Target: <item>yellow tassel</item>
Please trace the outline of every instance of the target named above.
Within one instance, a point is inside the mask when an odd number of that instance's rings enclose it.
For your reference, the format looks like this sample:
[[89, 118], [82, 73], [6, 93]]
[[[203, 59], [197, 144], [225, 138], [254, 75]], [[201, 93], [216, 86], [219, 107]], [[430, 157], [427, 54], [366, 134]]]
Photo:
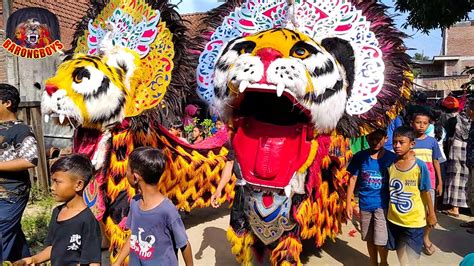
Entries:
[[299, 239], [292, 236], [287, 236], [280, 239], [279, 244], [273, 249], [270, 260], [271, 258], [272, 265], [294, 265], [295, 262], [297, 266], [298, 265], [302, 265], [300, 259], [300, 254], [302, 251], [302, 245]]
[[305, 173], [310, 166], [311, 166], [314, 161], [315, 156], [316, 156], [319, 145], [317, 141], [315, 140], [313, 140], [311, 144], [310, 154], [309, 154], [307, 159], [305, 163], [302, 165], [298, 171], [300, 173]]

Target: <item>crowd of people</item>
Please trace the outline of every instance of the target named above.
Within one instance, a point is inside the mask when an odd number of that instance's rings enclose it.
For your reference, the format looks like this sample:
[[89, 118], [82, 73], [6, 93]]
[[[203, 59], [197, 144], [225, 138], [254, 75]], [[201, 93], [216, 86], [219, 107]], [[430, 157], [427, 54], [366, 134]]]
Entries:
[[[411, 104], [385, 129], [377, 129], [365, 138], [357, 141], [359, 148], [353, 145], [355, 153], [347, 168], [350, 175], [346, 201], [346, 214], [349, 219], [356, 217], [360, 220], [362, 239], [366, 241], [371, 265], [387, 265], [388, 250], [395, 250], [401, 265], [419, 258], [421, 253], [431, 255], [436, 251], [430, 239], [431, 230], [437, 223], [436, 210], [441, 210], [446, 215], [458, 217], [462, 209], [474, 211], [472, 182], [474, 165], [474, 100], [460, 99], [450, 96], [437, 105], [430, 106], [424, 97], [419, 97], [416, 103]], [[31, 257], [21, 226], [20, 221], [27, 202], [30, 185], [27, 170], [35, 166], [38, 160], [35, 137], [30, 128], [17, 119], [15, 114], [19, 104], [19, 92], [12, 86], [0, 83], [0, 130], [3, 152], [0, 164], [1, 179], [0, 188], [0, 224], [2, 244], [0, 259], [14, 261], [13, 265], [33, 265], [49, 260], [55, 265], [83, 264], [101, 265], [101, 230], [98, 222], [83, 200], [82, 193], [93, 175], [93, 167], [88, 157], [76, 154], [60, 158], [51, 166], [52, 194], [55, 200], [64, 203], [54, 208], [45, 243], [45, 249]], [[134, 150], [130, 156], [127, 173], [127, 180], [139, 193], [131, 200], [129, 217], [125, 226], [131, 230], [131, 234], [125, 242], [114, 265], [120, 265], [128, 256], [130, 265], [137, 265], [143, 261], [177, 266], [176, 250], [181, 250], [186, 265], [193, 265], [191, 247], [181, 218], [173, 203], [160, 193], [157, 186], [166, 164], [166, 159], [160, 150], [148, 147], [142, 147]], [[184, 135], [184, 120], [173, 123], [170, 127], [170, 133], [184, 141], [196, 145], [205, 139], [204, 129], [192, 119], [185, 120], [193, 129], [189, 139]], [[231, 148], [228, 160], [223, 170], [221, 181], [211, 199], [211, 205], [216, 208], [224, 186], [230, 179], [233, 172], [240, 172]], [[237, 181], [235, 201], [231, 211], [234, 216], [242, 213], [243, 198]], [[460, 225], [467, 228], [467, 233], [474, 234], [474, 222], [465, 222]], [[221, 121], [217, 120], [212, 130], [220, 130], [225, 126]], [[159, 242], [160, 250], [150, 249], [154, 242]], [[354, 194], [359, 202], [354, 204]]]
[[[361, 140], [353, 141], [352, 149], [359, 150], [352, 159], [347, 169], [351, 176], [349, 183], [346, 203], [347, 208], [346, 213], [351, 220], [355, 211], [358, 215], [361, 226], [362, 237], [367, 244], [371, 265], [379, 265], [378, 259], [380, 256], [380, 265], [387, 265], [388, 250], [396, 250], [401, 266], [419, 258], [422, 252], [430, 256], [436, 251], [430, 239], [431, 230], [437, 223], [436, 210], [441, 210], [446, 215], [458, 217], [461, 209], [471, 208], [471, 214], [474, 214], [474, 206], [472, 181], [474, 156], [474, 127], [471, 127], [474, 116], [474, 100], [469, 101], [466, 96], [460, 99], [450, 96], [444, 99], [437, 105], [430, 106], [422, 94], [414, 104], [409, 104], [399, 117], [393, 120], [386, 130], [377, 130]], [[474, 234], [474, 222], [465, 222], [460, 225], [468, 228], [467, 233]], [[352, 203], [354, 191], [358, 192], [358, 205]]]

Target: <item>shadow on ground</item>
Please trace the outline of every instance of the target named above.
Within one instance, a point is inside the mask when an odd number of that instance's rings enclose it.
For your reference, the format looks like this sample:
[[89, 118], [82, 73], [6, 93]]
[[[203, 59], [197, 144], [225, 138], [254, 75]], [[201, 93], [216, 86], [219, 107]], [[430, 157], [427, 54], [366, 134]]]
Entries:
[[450, 253], [454, 253], [462, 257], [474, 251], [473, 250], [474, 235], [466, 232], [466, 228], [463, 228], [458, 225], [464, 221], [460, 218], [456, 218], [443, 214], [437, 214], [438, 224], [445, 230], [436, 228], [431, 234], [431, 239], [434, 244], [443, 252]]
[[208, 248], [211, 248], [215, 250], [215, 265], [229, 265], [229, 256], [231, 256], [230, 251], [231, 247], [226, 237], [226, 231], [223, 229], [215, 227], [208, 227], [204, 229], [203, 236], [203, 240], [199, 248], [196, 252], [194, 256], [195, 260], [201, 260], [204, 250]]
[[189, 229], [203, 223], [211, 221], [222, 217], [230, 213], [229, 205], [226, 203], [219, 208], [215, 209], [211, 207], [199, 209], [195, 209], [188, 213], [180, 212], [180, 214], [186, 229]]
[[319, 258], [322, 258], [321, 252], [323, 251], [336, 260], [344, 265], [352, 266], [353, 265], [369, 265], [369, 258], [364, 254], [350, 246], [351, 245], [347, 242], [338, 238], [335, 239], [335, 242], [328, 238], [322, 248], [316, 248], [313, 240], [307, 240], [303, 241], [303, 251], [301, 255], [301, 259], [303, 264], [307, 264], [310, 257], [315, 256]]

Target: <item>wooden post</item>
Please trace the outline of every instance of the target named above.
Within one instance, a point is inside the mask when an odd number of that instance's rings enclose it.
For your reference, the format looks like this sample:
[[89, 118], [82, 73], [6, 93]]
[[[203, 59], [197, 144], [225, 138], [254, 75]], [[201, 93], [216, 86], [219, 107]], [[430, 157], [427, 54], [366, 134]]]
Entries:
[[[34, 170], [30, 171], [30, 177], [34, 180], [32, 180], [38, 187], [44, 193], [48, 192], [49, 184], [48, 172], [48, 167], [45, 148], [42, 119], [41, 110], [41, 105], [39, 101], [31, 101], [29, 102], [21, 102], [19, 106], [18, 119], [22, 120], [31, 127], [36, 137], [38, 145], [38, 166]], [[36, 176], [37, 178], [36, 183], [32, 176]]]

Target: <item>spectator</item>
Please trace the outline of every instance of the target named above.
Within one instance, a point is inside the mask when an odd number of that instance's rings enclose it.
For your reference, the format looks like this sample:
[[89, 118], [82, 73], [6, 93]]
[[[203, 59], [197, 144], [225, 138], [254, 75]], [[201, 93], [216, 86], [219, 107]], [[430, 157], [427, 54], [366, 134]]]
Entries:
[[474, 110], [474, 101], [471, 101], [466, 107], [465, 111], [461, 112], [456, 118], [455, 130], [451, 142], [450, 150], [448, 158], [447, 175], [445, 184], [444, 203], [450, 205], [451, 209], [443, 212], [446, 214], [455, 217], [459, 217], [459, 208], [468, 208], [467, 184], [469, 177], [469, 169], [466, 163], [466, 149], [471, 123], [470, 113]]
[[48, 234], [45, 241], [45, 248], [40, 252], [32, 257], [28, 257], [14, 263], [14, 265], [39, 265], [46, 261], [51, 260], [51, 266], [76, 265], [91, 265], [99, 266], [101, 262], [101, 233], [99, 223], [89, 208], [88, 208], [83, 199], [83, 191], [89, 182], [93, 175], [94, 170], [91, 162], [88, 157], [81, 155], [75, 154], [60, 158], [51, 166], [52, 182], [51, 190], [55, 201], [64, 203], [54, 209], [51, 218]]
[[[473, 127], [474, 121], [474, 112], [470, 112], [471, 121], [471, 125], [466, 150], [466, 163], [469, 169], [469, 180], [468, 184], [469, 194], [469, 202], [471, 213], [474, 216], [474, 125]], [[461, 224], [461, 227], [466, 227], [468, 233], [474, 234], [474, 221], [469, 222], [465, 222]]]
[[202, 142], [204, 139], [205, 133], [203, 127], [201, 125], [197, 125], [193, 128], [192, 135], [192, 144], [196, 144]]
[[187, 126], [191, 124], [194, 124], [194, 118], [198, 117], [200, 110], [199, 106], [192, 104], [190, 104], [185, 107], [185, 114], [183, 118], [183, 122], [184, 126]]
[[130, 200], [130, 209], [126, 223], [126, 227], [130, 230], [130, 234], [126, 239], [113, 266], [120, 266], [126, 259], [129, 255], [128, 264], [133, 265], [155, 266], [155, 265], [178, 266], [178, 260], [177, 253], [180, 249], [186, 266], [192, 266], [193, 262], [191, 246], [188, 239], [184, 225], [176, 208], [170, 200], [161, 193], [158, 184], [165, 169], [166, 162], [166, 158], [160, 150], [148, 147], [141, 147], [134, 150], [129, 157], [129, 163], [127, 171], [127, 179], [131, 186], [139, 193]]
[[415, 145], [415, 135], [412, 129], [408, 127], [399, 127], [394, 133], [393, 147], [397, 157], [395, 163], [390, 166], [388, 170], [389, 174], [390, 198], [388, 214], [388, 218], [389, 238], [387, 248], [391, 250], [396, 250], [400, 265], [406, 265], [412, 262], [416, 264], [419, 259], [423, 245], [424, 228], [427, 226], [434, 227], [437, 222], [430, 193], [431, 185], [429, 173], [425, 163], [414, 156], [412, 149]]
[[172, 135], [176, 137], [182, 141], [187, 143], [187, 140], [183, 137], [184, 127], [182, 122], [178, 120], [171, 125], [171, 126], [169, 130]]
[[[428, 191], [430, 192], [433, 206], [435, 205], [435, 200], [436, 196], [441, 196], [443, 189], [440, 165], [439, 161], [442, 157], [437, 141], [432, 137], [426, 135], [425, 133], [431, 124], [430, 121], [431, 119], [429, 114], [423, 113], [419, 113], [413, 115], [412, 126], [415, 132], [416, 140], [413, 150], [415, 151], [416, 158], [422, 160], [426, 165], [428, 169], [432, 189]], [[432, 255], [435, 251], [432, 243], [429, 237], [431, 230], [430, 226], [425, 227], [424, 240], [424, 246], [423, 250], [425, 254]]]
[[28, 170], [36, 166], [38, 160], [37, 147], [37, 142], [31, 129], [21, 121], [17, 119], [15, 114], [18, 108], [20, 101], [20, 96], [18, 90], [13, 86], [6, 84], [0, 84], [0, 143], [2, 147], [0, 151], [0, 221], [1, 245], [0, 261], [5, 260], [14, 261], [30, 255], [26, 242], [25, 236], [22, 230], [20, 221], [28, 200], [31, 185]]
[[393, 153], [384, 149], [384, 145], [387, 139], [386, 132], [382, 130], [376, 130], [367, 136], [367, 138], [370, 148], [359, 152], [352, 159], [348, 167], [348, 171], [351, 175], [346, 200], [346, 216], [352, 220], [353, 208], [351, 203], [355, 188], [359, 190], [359, 202], [361, 222], [362, 239], [367, 242], [367, 247], [370, 259], [371, 266], [378, 266], [378, 254], [381, 260], [380, 265], [388, 265], [387, 262], [388, 251], [385, 247], [387, 243], [388, 237], [386, 218], [388, 203], [388, 167], [394, 162], [396, 155]]
[[387, 128], [387, 140], [384, 146], [385, 149], [393, 152], [393, 133], [398, 127], [403, 126], [403, 120], [401, 116], [397, 116], [394, 120], [393, 119]]

